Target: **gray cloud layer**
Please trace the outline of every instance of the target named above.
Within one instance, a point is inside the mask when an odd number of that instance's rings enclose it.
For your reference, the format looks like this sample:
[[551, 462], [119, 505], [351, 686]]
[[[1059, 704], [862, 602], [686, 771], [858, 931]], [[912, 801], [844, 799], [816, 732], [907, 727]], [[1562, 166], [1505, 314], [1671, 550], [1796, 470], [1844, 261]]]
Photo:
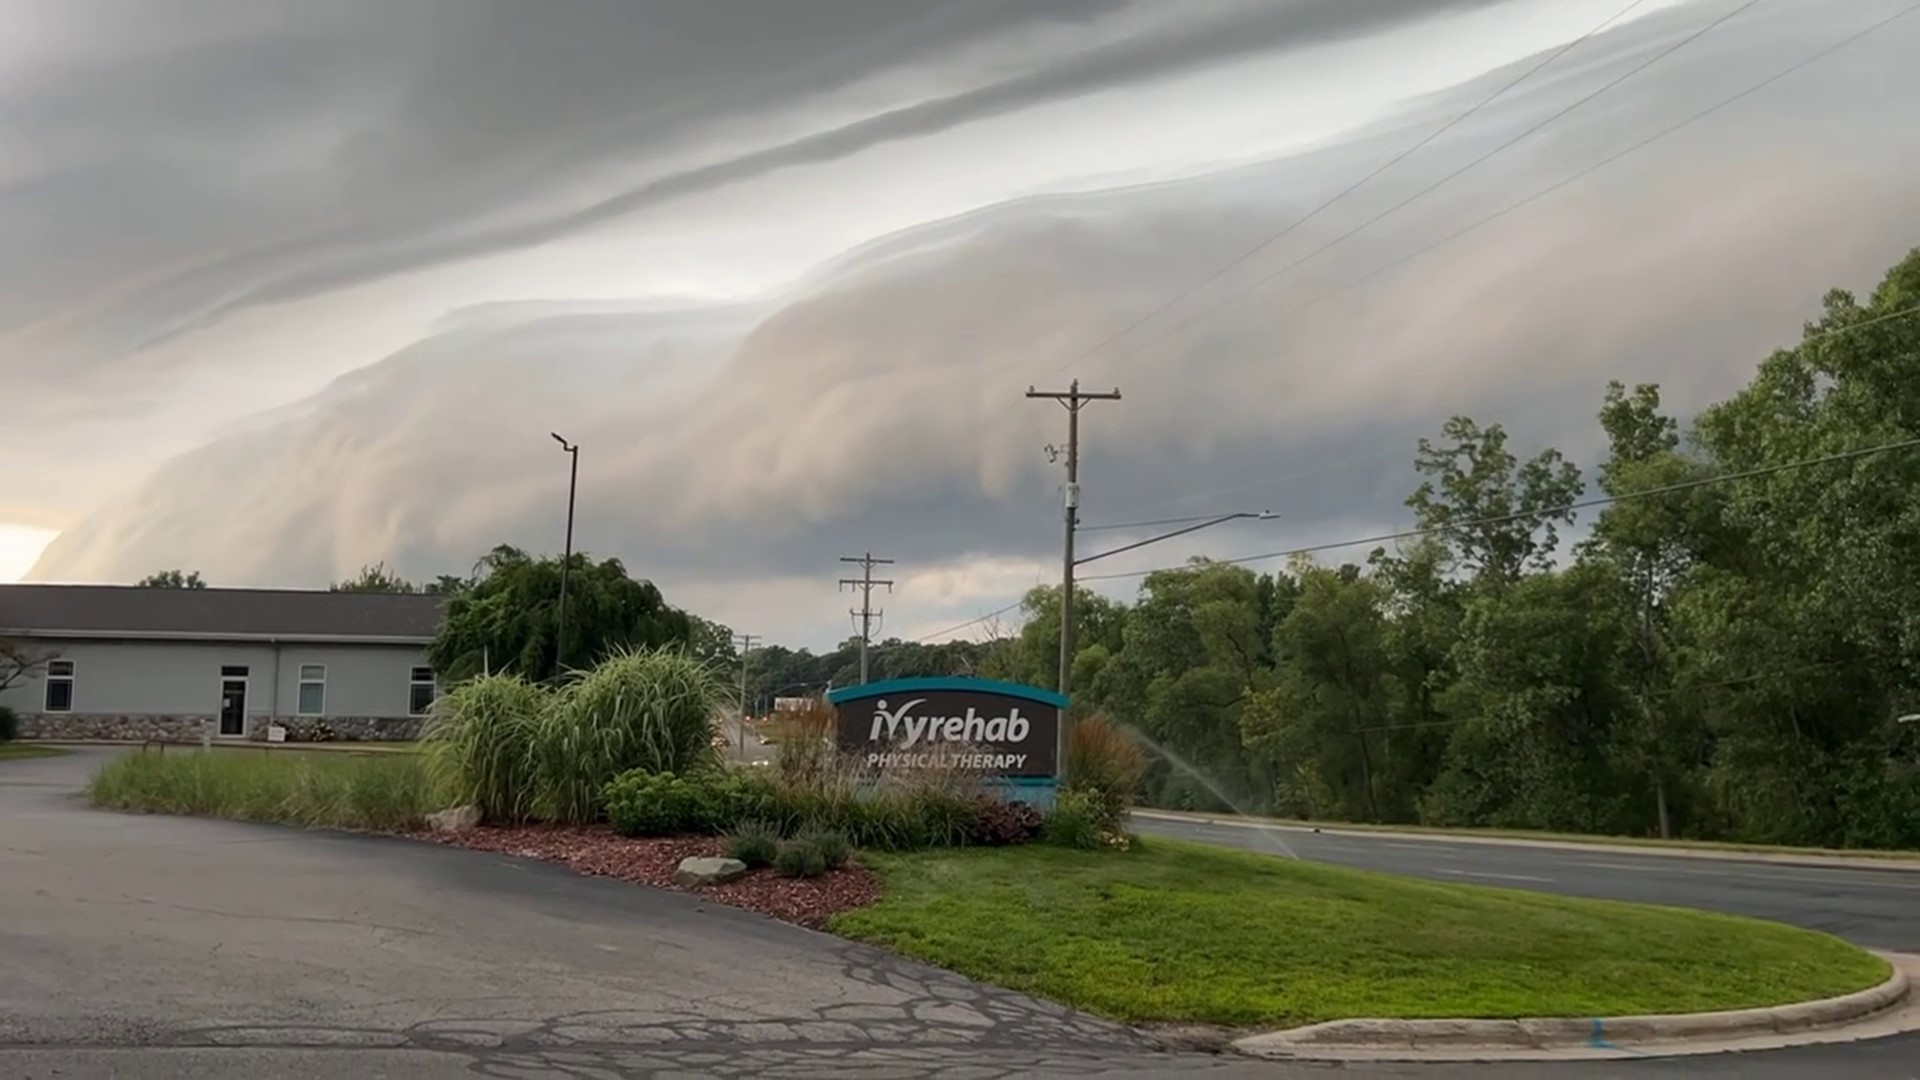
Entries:
[[[1123, 385], [1128, 400], [1088, 419], [1089, 519], [1269, 506], [1288, 515], [1288, 533], [1214, 542], [1276, 547], [1307, 532], [1394, 519], [1414, 438], [1462, 410], [1584, 453], [1598, 440], [1589, 419], [1607, 377], [1658, 379], [1684, 409], [1728, 391], [1838, 283], [1862, 285], [1920, 239], [1920, 137], [1899, 121], [1915, 91], [1896, 42], [1854, 56], [1351, 291], [1337, 288], [1801, 56], [1822, 18], [1803, 6], [1578, 114], [1404, 216], [1164, 340], [1158, 327], [1070, 366], [1065, 361], [1301, 214], [1485, 89], [1472, 86], [1356, 143], [1176, 184], [1013, 203], [851, 252], [788, 296], [722, 308], [606, 304], [491, 307], [448, 322], [445, 331], [168, 465], [55, 541], [35, 573], [44, 578], [125, 580], [164, 565], [196, 566], [223, 582], [316, 582], [380, 558], [420, 575], [462, 567], [494, 541], [554, 547], [566, 477], [544, 433], [564, 422], [583, 455], [582, 542], [780, 636], [834, 637], [807, 613], [756, 610], [751, 582], [818, 574], [828, 594], [836, 555], [869, 547], [921, 566], [981, 557], [1046, 560], [1054, 545], [1055, 476], [1039, 453], [1060, 418], [1019, 396], [1027, 383], [1072, 377]], [[428, 39], [440, 65], [375, 93], [392, 118], [383, 137], [356, 135], [337, 187], [279, 192], [199, 220], [223, 195], [190, 169], [157, 186], [101, 164], [28, 184], [49, 222], [72, 222], [90, 198], [156, 231], [127, 237], [83, 236], [11, 315], [15, 337], [41, 331], [122, 383], [131, 363], [101, 337], [150, 335], [221, 310], [578, 229], [650, 199], [941, 130], [958, 121], [1447, 7], [1323, 3], [1219, 6], [1219, 17], [1088, 50], [1006, 78], [935, 87], [928, 101], [678, 170], [586, 206], [552, 203], [508, 226], [466, 227], [526, 176], [673, 142], [676, 132], [916, 58], [1019, 34], [1035, 5], [810, 5], [782, 66], [760, 98], [721, 75], [772, 67], [770, 55], [725, 35], [727, 5], [665, 5], [653, 13], [716, 22], [667, 31], [620, 5], [580, 6], [592, 26], [539, 26], [526, 5], [407, 5], [368, 62], [398, 66]], [[1615, 36], [1608, 49], [1531, 88], [1255, 261], [1247, 275], [1284, 265], [1591, 86], [1593, 77], [1699, 20], [1686, 12]], [[363, 12], [328, 9], [281, 36], [276, 66], [291, 82], [364, 32]], [[251, 102], [257, 132], [350, 86], [336, 75], [331, 90]], [[622, 29], [659, 54], [654, 83], [620, 81]], [[1119, 4], [1048, 5], [1045, 18], [1097, 29]], [[244, 25], [192, 46], [216, 56], [262, 56]], [[650, 87], [683, 103], [635, 114], [604, 99]], [[87, 271], [112, 263], [136, 267], [103, 300]], [[705, 34], [739, 50], [724, 64], [684, 47]], [[86, 314], [60, 336], [47, 332], [48, 311]], [[299, 205], [302, 230], [262, 226]]]

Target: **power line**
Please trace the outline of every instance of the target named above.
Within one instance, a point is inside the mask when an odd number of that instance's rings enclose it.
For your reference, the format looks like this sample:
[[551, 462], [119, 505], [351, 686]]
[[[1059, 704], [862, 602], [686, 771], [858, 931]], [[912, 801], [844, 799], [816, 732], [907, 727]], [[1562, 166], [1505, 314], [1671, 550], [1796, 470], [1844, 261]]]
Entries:
[[[1328, 461], [1318, 461], [1314, 465], [1285, 474], [1276, 479], [1245, 483], [1188, 494], [1140, 507], [1141, 512], [1160, 507], [1167, 507], [1256, 490], [1268, 490], [1293, 480], [1399, 455], [1404, 451], [1394, 447]], [[1911, 306], [1845, 325], [1803, 334], [1801, 340], [1789, 348], [1796, 349], [1809, 344], [1838, 337], [1863, 329], [1920, 313], [1920, 302]], [[1217, 515], [1193, 515], [1193, 516], [1115, 523], [1080, 527], [1081, 531], [1106, 530], [1184, 523], [1205, 520]]]
[[986, 622], [1015, 610], [1023, 605], [1025, 601], [1023, 598], [996, 610], [914, 640], [914, 644], [925, 644], [931, 641]]
[[[1198, 322], [1220, 308], [1238, 300], [1359, 234], [1578, 109], [1755, 6], [1760, 0], [1747, 0], [1741, 6], [1721, 16], [1558, 111], [1395, 204], [1302, 256], [1230, 293], [1219, 300], [1202, 308], [1187, 319], [1121, 353], [1122, 357], [1129, 356]], [[1061, 370], [1085, 357], [1076, 356], [1055, 370]], [[1596, 32], [1627, 13], [1623, 13], [1589, 34]]]
[[[1918, 445], [1919, 441], [1889, 444], [1825, 458], [1789, 463], [1747, 473], [1729, 474], [1690, 482], [1672, 487], [1594, 499], [1529, 513], [1543, 515], [1583, 508], [1752, 476]], [[1410, 538], [1445, 530], [1414, 530], [1294, 549], [1283, 552], [1221, 560], [1230, 563], [1243, 563]], [[1806, 334], [1794, 348], [1838, 336], [1920, 313], [1920, 302], [1916, 304], [1842, 326]], [[1211, 519], [1217, 515], [1192, 516], [1079, 526], [1080, 531], [1111, 530], [1181, 524]], [[914, 643], [923, 644], [1002, 616], [1022, 606], [1024, 599], [917, 639]], [[1157, 570], [1085, 576], [1082, 581], [1115, 580], [1144, 576]], [[1513, 519], [1527, 515], [1512, 515], [1506, 518], [1461, 522], [1450, 528], [1461, 528]], [[1267, 485], [1252, 484], [1214, 490], [1201, 497], [1237, 492]], [[1330, 466], [1374, 459], [1385, 455], [1371, 454]], [[1180, 569], [1184, 567], [1163, 567], [1159, 570]]]
[[1634, 0], [1619, 12], [1547, 56], [1538, 63], [1400, 152], [1333, 196], [1261, 241], [1203, 279], [1067, 360], [1056, 371], [1078, 362], [1121, 339], [1237, 268], [1438, 138], [1480, 112], [1486, 107], [1573, 49], [1611, 26], [1647, 1]]
[[[1846, 461], [1874, 454], [1920, 447], [1920, 437], [1898, 442], [1692, 480], [1638, 491], [1579, 500], [1552, 507], [1457, 522], [1445, 526], [1413, 529], [1349, 540], [1314, 545], [1274, 552], [1212, 560], [1217, 563], [1236, 565], [1453, 532], [1467, 528], [1555, 516], [1620, 502], [1691, 490], [1715, 484], [1760, 477], [1794, 469]], [[1184, 569], [1185, 565], [1137, 571], [1085, 576], [1082, 580], [1118, 580], [1142, 577], [1161, 571]]]

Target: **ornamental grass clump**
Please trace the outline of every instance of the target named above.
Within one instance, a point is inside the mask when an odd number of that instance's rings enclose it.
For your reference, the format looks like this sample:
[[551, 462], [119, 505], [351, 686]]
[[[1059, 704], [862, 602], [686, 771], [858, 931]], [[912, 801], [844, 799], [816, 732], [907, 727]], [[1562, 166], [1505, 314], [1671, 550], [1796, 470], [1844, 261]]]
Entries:
[[628, 770], [684, 776], [719, 768], [720, 760], [712, 742], [717, 719], [728, 697], [718, 669], [680, 649], [619, 652], [559, 691], [540, 719], [534, 744], [538, 807], [543, 816], [566, 824], [597, 821], [604, 809], [603, 796], [609, 782]]
[[521, 822], [533, 814], [535, 791], [534, 747], [544, 712], [552, 704], [552, 694], [516, 675], [484, 675], [455, 685], [436, 702], [422, 734], [422, 748], [429, 777], [451, 805], [476, 805], [488, 821]]

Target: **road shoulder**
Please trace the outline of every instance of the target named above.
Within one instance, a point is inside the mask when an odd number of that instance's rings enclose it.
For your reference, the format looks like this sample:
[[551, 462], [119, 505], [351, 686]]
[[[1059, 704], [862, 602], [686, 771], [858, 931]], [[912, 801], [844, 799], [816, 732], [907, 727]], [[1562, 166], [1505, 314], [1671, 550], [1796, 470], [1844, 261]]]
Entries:
[[1315, 825], [1255, 817], [1135, 808], [1132, 816], [1149, 820], [1296, 834], [1309, 834], [1441, 845], [1457, 844], [1703, 860], [1912, 873], [1920, 873], [1920, 858], [1910, 859], [1837, 854], [1732, 850], [1635, 843], [1609, 838], [1590, 841], [1479, 835], [1469, 831], [1435, 832], [1345, 827], [1338, 825]]

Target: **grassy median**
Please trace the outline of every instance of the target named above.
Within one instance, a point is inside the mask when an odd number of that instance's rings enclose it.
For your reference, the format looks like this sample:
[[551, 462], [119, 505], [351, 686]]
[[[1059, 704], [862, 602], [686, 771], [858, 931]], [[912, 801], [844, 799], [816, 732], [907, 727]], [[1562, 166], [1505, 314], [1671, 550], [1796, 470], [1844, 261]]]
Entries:
[[0, 761], [61, 756], [68, 752], [62, 748], [24, 743], [6, 742], [0, 744]]
[[1352, 1017], [1447, 1017], [1600, 1016], [1718, 1010], [1820, 998], [1866, 988], [1888, 976], [1886, 963], [1833, 937], [1759, 921], [1691, 911], [1414, 880], [1152, 838], [1129, 853], [1087, 853], [1044, 847], [951, 851], [867, 859], [886, 881], [886, 896], [877, 906], [839, 916], [832, 929], [958, 972], [1132, 1023], [1175, 1022], [1270, 1028]]
[[427, 813], [440, 809], [419, 757], [409, 754], [364, 755], [330, 752], [260, 752], [175, 750], [164, 753], [131, 752], [106, 763], [89, 783], [88, 794], [94, 805], [121, 810], [216, 817], [309, 826], [372, 830], [404, 829], [421, 823]]

